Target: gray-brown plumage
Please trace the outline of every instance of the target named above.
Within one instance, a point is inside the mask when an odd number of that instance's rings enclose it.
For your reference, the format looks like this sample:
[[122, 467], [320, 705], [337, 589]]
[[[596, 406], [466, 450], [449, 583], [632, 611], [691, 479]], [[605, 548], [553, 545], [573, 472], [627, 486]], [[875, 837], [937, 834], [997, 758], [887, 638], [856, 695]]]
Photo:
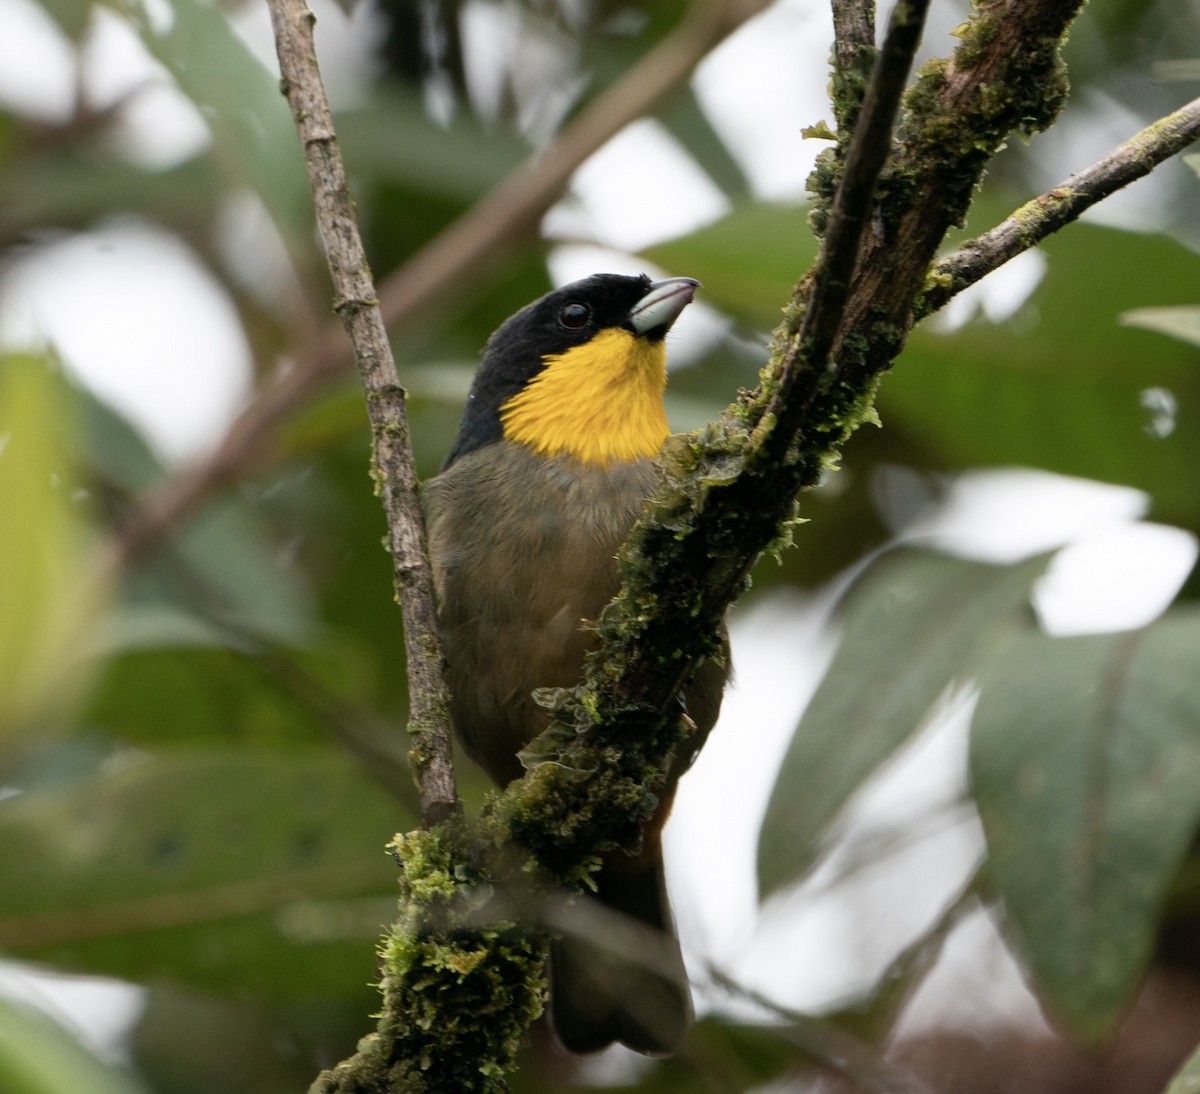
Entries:
[[[652, 397], [661, 402], [662, 378], [649, 385], [637, 370], [662, 367], [661, 338], [694, 293], [695, 283], [680, 278], [653, 286], [648, 279], [599, 275], [551, 293], [513, 317], [492, 337], [477, 375], [460, 434], [442, 473], [427, 485], [425, 497], [455, 730], [467, 751], [500, 786], [524, 773], [516, 754], [547, 725], [548, 713], [531, 698], [535, 688], [574, 686], [592, 637], [580, 622], [595, 619], [619, 588], [614, 556], [657, 484], [658, 470], [647, 440], [632, 441], [626, 458], [596, 459], [597, 430], [621, 431], [624, 416], [592, 416], [589, 405], [567, 406], [574, 418], [556, 436], [567, 438], [565, 451], [538, 450], [538, 417], [518, 441], [510, 439], [512, 399], [534, 382], [557, 382], [560, 366], [569, 385], [573, 348], [587, 354], [587, 391], [614, 391], [612, 399]], [[692, 1014], [687, 979], [664, 888], [660, 833], [677, 781], [715, 721], [727, 672], [723, 665], [703, 665], [683, 699], [697, 730], [672, 759], [658, 816], [647, 825], [643, 849], [637, 857], [611, 853], [598, 874], [598, 901], [650, 928], [635, 953], [618, 956], [577, 937], [557, 940], [551, 958], [551, 1014], [557, 1036], [571, 1051], [592, 1051], [618, 1040], [643, 1053], [672, 1053], [689, 1029]], [[627, 361], [594, 356], [599, 344]], [[596, 371], [613, 373], [598, 388]], [[554, 414], [563, 399], [551, 390]]]

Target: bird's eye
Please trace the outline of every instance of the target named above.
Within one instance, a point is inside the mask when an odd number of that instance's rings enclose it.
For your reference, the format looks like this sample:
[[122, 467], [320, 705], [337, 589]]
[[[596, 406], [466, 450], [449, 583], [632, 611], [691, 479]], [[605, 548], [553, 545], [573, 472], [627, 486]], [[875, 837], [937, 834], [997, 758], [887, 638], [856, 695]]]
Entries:
[[591, 310], [587, 305], [577, 302], [572, 302], [563, 306], [559, 313], [558, 319], [562, 326], [571, 330], [579, 330], [587, 324], [591, 316]]

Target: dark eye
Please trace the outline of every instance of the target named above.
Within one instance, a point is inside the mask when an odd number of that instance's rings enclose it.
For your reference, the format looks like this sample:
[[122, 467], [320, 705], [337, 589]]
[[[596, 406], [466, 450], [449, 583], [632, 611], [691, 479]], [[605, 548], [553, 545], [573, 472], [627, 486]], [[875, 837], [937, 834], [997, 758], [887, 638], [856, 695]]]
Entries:
[[587, 324], [591, 316], [591, 309], [585, 304], [574, 302], [563, 305], [558, 317], [560, 324], [566, 328], [573, 330], [579, 330]]

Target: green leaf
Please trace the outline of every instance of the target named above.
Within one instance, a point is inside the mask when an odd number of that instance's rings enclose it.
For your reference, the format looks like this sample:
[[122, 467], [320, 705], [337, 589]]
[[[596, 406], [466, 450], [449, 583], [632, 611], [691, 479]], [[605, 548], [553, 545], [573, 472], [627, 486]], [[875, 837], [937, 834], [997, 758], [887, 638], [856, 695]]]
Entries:
[[233, 743], [274, 746], [319, 743], [327, 739], [328, 728], [315, 705], [292, 696], [269, 673], [263, 660], [218, 645], [189, 647], [168, 646], [139, 648], [109, 659], [99, 674], [85, 710], [86, 722], [125, 744], [150, 747], [187, 742], [202, 745]]
[[1030, 586], [1047, 564], [1043, 556], [1015, 566], [995, 566], [905, 548], [885, 555], [859, 577], [838, 610], [841, 640], [836, 654], [792, 738], [773, 787], [758, 840], [759, 893], [765, 897], [802, 878], [819, 856], [823, 834], [864, 780], [917, 730], [935, 702], [952, 682], [968, 680], [1015, 628], [1027, 608]]
[[798, 276], [817, 255], [817, 243], [806, 223], [807, 210], [802, 206], [758, 203], [741, 205], [725, 217], [689, 235], [653, 247], [644, 252], [645, 257], [666, 269], [684, 271], [704, 282], [703, 301], [759, 329], [772, 329], [781, 321], [781, 311]]
[[183, 92], [198, 107], [212, 130], [215, 161], [238, 181], [251, 186], [263, 202], [286, 240], [299, 245], [307, 244], [312, 221], [310, 198], [301, 155], [289, 113], [276, 81], [236, 33], [220, 7], [195, 0], [169, 0], [170, 20], [158, 21], [137, 3], [118, 7], [127, 16], [149, 52], [168, 70]]
[[698, 164], [725, 194], [732, 197], [746, 195], [748, 183], [743, 169], [715, 129], [690, 87], [685, 87], [672, 97], [666, 108], [658, 118], [671, 134], [681, 142]]
[[338, 755], [323, 749], [294, 749], [288, 754], [191, 750], [120, 758], [63, 787], [25, 792], [0, 803], [0, 948], [15, 956], [137, 980], [162, 980], [264, 998], [308, 998], [354, 991], [371, 977], [377, 933], [395, 914], [395, 868], [383, 850], [394, 831], [414, 825], [414, 815]]
[[90, 26], [93, 7], [89, 0], [40, 0], [40, 5], [67, 38], [77, 46], [82, 44], [84, 37]]
[[146, 1088], [125, 1070], [106, 1065], [86, 1050], [63, 1028], [41, 1013], [20, 1003], [0, 998], [0, 1090], [21, 1094], [62, 1094], [85, 1091], [89, 1094], [145, 1094]]
[[1162, 1094], [1200, 1094], [1200, 1048], [1196, 1048], [1172, 1078]]
[[210, 218], [218, 208], [219, 174], [211, 157], [201, 155], [165, 170], [144, 169], [116, 158], [105, 148], [51, 145], [38, 156], [27, 156], [6, 164], [0, 180], [0, 198], [4, 202], [0, 223], [8, 235], [44, 231], [48, 225], [86, 229], [113, 213], [136, 211], [138, 216], [178, 227], [185, 236], [201, 220]]
[[1051, 1011], [1085, 1042], [1097, 1043], [1111, 1030], [1129, 1001], [1148, 958], [1164, 893], [1200, 820], [1200, 677], [1196, 674], [1200, 634], [1200, 609], [1177, 610], [1141, 631], [1057, 638], [1030, 632], [996, 656], [983, 681], [972, 733], [970, 761], [974, 792], [988, 842], [988, 878], [1003, 900], [1009, 924]]
[[418, 94], [393, 85], [376, 92], [366, 104], [338, 112], [334, 121], [351, 178], [369, 177], [376, 181], [385, 180], [414, 190], [453, 198], [465, 205], [472, 202], [515, 170], [530, 154], [526, 144], [501, 127], [486, 127], [466, 112], [460, 112], [449, 126], [438, 125], [429, 115]]
[[1147, 305], [1195, 305], [1195, 286], [1200, 283], [1200, 257], [1167, 237], [1143, 235], [1087, 224], [1074, 224], [1040, 246], [1048, 261], [1045, 278], [1031, 299], [1013, 317], [997, 324], [978, 317], [950, 334], [921, 326], [880, 388], [878, 407], [886, 428], [898, 426], [919, 435], [941, 466], [1022, 465], [1137, 487], [1153, 496], [1155, 519], [1189, 528], [1200, 528], [1200, 494], [1193, 487], [1194, 469], [1200, 465], [1200, 416], [1178, 413], [1169, 432], [1160, 429], [1142, 398], [1147, 389], [1162, 388], [1181, 409], [1200, 404], [1200, 372], [1194, 347], [1119, 323], [1121, 315]]
[[82, 684], [78, 651], [101, 604], [100, 590], [87, 581], [88, 567], [73, 488], [67, 439], [71, 432], [72, 393], [41, 358], [23, 355], [0, 357], [0, 573], [0, 748], [6, 735], [47, 727], [65, 716]]
[[1130, 310], [1121, 315], [1120, 320], [1122, 324], [1159, 332], [1200, 347], [1200, 306], [1184, 305], [1171, 307], [1149, 307]]

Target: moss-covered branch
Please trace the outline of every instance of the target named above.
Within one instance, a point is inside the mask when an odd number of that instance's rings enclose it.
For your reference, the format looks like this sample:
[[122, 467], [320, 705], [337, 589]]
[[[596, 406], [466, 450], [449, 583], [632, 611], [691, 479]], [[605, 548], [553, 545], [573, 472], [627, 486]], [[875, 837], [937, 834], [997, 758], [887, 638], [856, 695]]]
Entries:
[[917, 304], [919, 317], [936, 311], [956, 295], [1016, 256], [1080, 217], [1087, 209], [1140, 178], [1200, 138], [1200, 99], [1196, 99], [1147, 127], [1087, 167], [1022, 206], [999, 225], [964, 244], [936, 264], [927, 289]]

